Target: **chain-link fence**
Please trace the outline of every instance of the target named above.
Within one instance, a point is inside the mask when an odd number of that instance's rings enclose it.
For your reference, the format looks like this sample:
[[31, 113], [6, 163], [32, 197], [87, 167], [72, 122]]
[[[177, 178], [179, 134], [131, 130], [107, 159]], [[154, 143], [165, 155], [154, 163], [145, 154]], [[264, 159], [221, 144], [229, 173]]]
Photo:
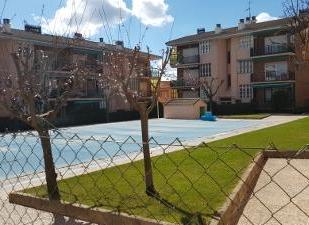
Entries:
[[[1, 188], [0, 207], [0, 224], [104, 224], [108, 225], [141, 224], [178, 224], [193, 225], [216, 224], [298, 224], [309, 224], [309, 154], [307, 146], [298, 151], [279, 151], [272, 145], [268, 148], [232, 146], [219, 146], [203, 143], [197, 146], [191, 146], [176, 139], [170, 143], [161, 143], [152, 138], [148, 141], [151, 148], [152, 169], [155, 193], [150, 194], [145, 192], [145, 178], [143, 155], [143, 143], [131, 137], [124, 140], [109, 136], [108, 137], [96, 136], [88, 137], [51, 130], [50, 137], [40, 137], [34, 132], [0, 135], [0, 184]], [[57, 187], [62, 200], [49, 200], [50, 194], [46, 186], [44, 158], [41, 142], [44, 138], [50, 140], [57, 177]]]

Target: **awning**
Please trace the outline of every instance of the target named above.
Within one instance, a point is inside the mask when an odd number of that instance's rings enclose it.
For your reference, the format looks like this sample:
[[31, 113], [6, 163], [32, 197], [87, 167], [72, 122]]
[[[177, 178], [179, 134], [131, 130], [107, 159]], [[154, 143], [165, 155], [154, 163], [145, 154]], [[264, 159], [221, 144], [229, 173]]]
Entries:
[[86, 100], [71, 100], [70, 102], [74, 103], [75, 104], [89, 104], [98, 103], [102, 102], [102, 99], [95, 100], [93, 99], [89, 100], [85, 99]]
[[292, 84], [294, 83], [254, 83], [256, 84], [252, 84], [252, 88], [258, 89], [259, 88], [263, 89], [264, 88], [288, 88], [292, 87]]
[[280, 61], [284, 61], [288, 60], [288, 57], [292, 55], [296, 55], [294, 53], [290, 52], [286, 52], [284, 53], [273, 54], [265, 55], [267, 54], [258, 56], [252, 56], [252, 60], [256, 62], [260, 62], [272, 60], [273, 61], [279, 62]]

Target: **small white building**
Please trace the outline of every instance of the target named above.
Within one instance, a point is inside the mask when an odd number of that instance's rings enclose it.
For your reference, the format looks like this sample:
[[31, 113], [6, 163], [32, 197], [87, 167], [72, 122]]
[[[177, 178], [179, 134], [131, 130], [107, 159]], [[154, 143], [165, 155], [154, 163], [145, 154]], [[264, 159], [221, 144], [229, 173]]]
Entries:
[[199, 119], [201, 115], [205, 113], [207, 107], [206, 102], [198, 98], [176, 98], [178, 99], [173, 99], [167, 102], [164, 106], [164, 118], [169, 119]]

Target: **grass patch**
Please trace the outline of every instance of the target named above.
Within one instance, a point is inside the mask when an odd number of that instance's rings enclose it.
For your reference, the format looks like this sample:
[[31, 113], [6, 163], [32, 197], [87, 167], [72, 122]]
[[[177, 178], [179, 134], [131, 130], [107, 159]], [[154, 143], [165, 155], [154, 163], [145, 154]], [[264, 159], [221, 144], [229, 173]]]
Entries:
[[309, 118], [305, 118], [299, 120], [284, 124], [251, 132], [220, 140], [211, 143], [210, 145], [217, 146], [229, 146], [233, 144], [236, 144], [243, 147], [267, 147], [271, 142], [279, 149], [283, 151], [286, 150], [298, 150], [305, 145], [309, 144]]
[[272, 114], [263, 113], [259, 113], [261, 114], [247, 114], [231, 115], [225, 115], [219, 116], [219, 118], [228, 119], [253, 119], [257, 120], [266, 118], [270, 116]]
[[[211, 147], [201, 146], [155, 157], [153, 159], [154, 180], [156, 188], [162, 197], [181, 210], [172, 209], [147, 196], [144, 191], [143, 170], [143, 162], [139, 161], [59, 181], [62, 199], [71, 202], [77, 202], [91, 206], [97, 206], [144, 217], [185, 224], [200, 224], [198, 223], [186, 223], [195, 215], [202, 215], [207, 221], [224, 202], [226, 197], [236, 185], [240, 176], [259, 150], [241, 150], [237, 148], [228, 150], [214, 146], [229, 146], [235, 143], [240, 146], [257, 147], [262, 147], [273, 141], [282, 150], [297, 150], [309, 142], [309, 118], [301, 120], [225, 139], [210, 143]], [[24, 191], [28, 193], [46, 198], [47, 194], [45, 185]]]

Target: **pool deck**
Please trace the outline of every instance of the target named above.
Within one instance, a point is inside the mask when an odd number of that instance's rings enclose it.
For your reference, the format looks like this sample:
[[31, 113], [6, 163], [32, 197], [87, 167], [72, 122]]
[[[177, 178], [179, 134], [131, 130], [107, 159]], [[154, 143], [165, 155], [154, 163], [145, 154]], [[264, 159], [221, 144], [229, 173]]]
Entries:
[[[2, 181], [0, 183], [1, 190], [0, 193], [0, 210], [1, 214], [0, 219], [0, 224], [15, 224], [19, 223], [24, 224], [53, 224], [52, 222], [53, 218], [51, 214], [19, 206], [9, 204], [7, 197], [8, 193], [19, 190], [26, 186], [26, 187], [40, 185], [45, 178], [43, 173], [39, 174], [29, 175], [23, 178], [14, 179]], [[214, 133], [213, 135], [197, 136], [194, 134], [195, 139], [189, 136], [179, 137], [183, 140], [182, 144], [191, 146], [199, 144], [202, 142], [206, 143], [257, 130], [305, 118], [307, 116], [291, 116], [271, 116], [262, 120], [252, 122], [247, 125], [240, 128], [236, 128], [232, 127], [224, 132]], [[104, 163], [99, 168], [96, 162], [92, 167], [88, 164], [86, 169], [84, 164], [77, 165], [72, 168], [63, 168], [58, 171], [61, 174], [63, 174], [61, 170], [67, 171], [62, 175], [60, 176], [62, 179], [84, 173], [85, 171], [89, 172], [104, 168]], [[98, 130], [112, 125], [110, 124], [106, 124], [102, 125], [95, 125], [98, 129], [90, 129], [94, 126], [75, 127], [75, 128], [64, 129], [64, 131], [79, 133], [79, 132], [84, 133], [89, 131], [89, 135], [96, 135]], [[112, 124], [116, 130], [116, 128], [120, 129], [125, 126], [131, 128], [134, 124], [135, 130], [138, 123], [138, 121], [131, 121], [129, 122]], [[150, 120], [150, 128], [159, 121], [158, 125], [163, 124], [168, 125], [167, 120], [162, 119], [160, 120]], [[177, 120], [171, 121], [174, 126], [170, 129], [175, 130], [175, 126], [181, 129], [181, 121]], [[158, 155], [163, 153], [162, 148], [152, 149], [152, 156]], [[114, 165], [128, 163], [128, 159], [118, 158]], [[183, 148], [182, 146], [176, 146], [169, 148], [169, 151], [177, 151]], [[198, 123], [203, 125], [201, 121], [190, 121], [186, 124], [194, 127], [194, 123]], [[89, 224], [87, 223], [70, 221], [71, 222], [65, 224]], [[142, 154], [135, 156], [135, 160], [138, 160], [142, 158]], [[236, 121], [234, 122], [245, 121], [243, 120], [227, 119], [231, 122]], [[220, 121], [211, 124], [213, 127], [217, 123], [227, 120], [218, 120]], [[74, 169], [74, 173], [67, 172]], [[204, 123], [205, 125], [212, 122]], [[127, 130], [124, 131], [128, 135]], [[165, 141], [169, 141], [167, 138]]]

